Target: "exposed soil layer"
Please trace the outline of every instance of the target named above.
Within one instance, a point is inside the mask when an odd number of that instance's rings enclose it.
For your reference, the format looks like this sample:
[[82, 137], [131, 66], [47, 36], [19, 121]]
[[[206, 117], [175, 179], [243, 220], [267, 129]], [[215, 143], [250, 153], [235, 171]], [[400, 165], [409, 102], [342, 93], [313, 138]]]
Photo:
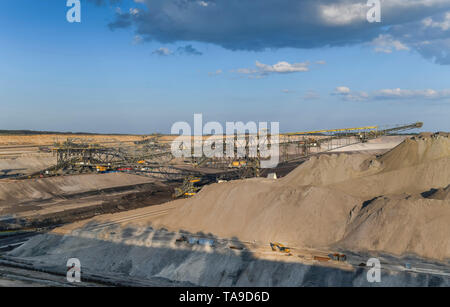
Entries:
[[54, 226], [92, 217], [100, 214], [111, 213], [129, 210], [166, 202], [172, 200], [173, 186], [138, 176], [123, 174], [97, 174], [95, 175], [85, 175], [2, 182], [0, 184], [0, 208], [2, 215], [0, 219], [0, 229], [16, 229]]
[[[91, 218], [98, 215], [116, 213], [159, 204], [167, 202], [172, 199], [173, 189], [169, 187], [163, 187], [149, 184], [145, 186], [137, 188], [138, 192], [133, 191], [128, 192], [121, 196], [103, 196], [99, 203], [94, 204], [52, 213], [42, 214], [29, 216], [17, 219], [10, 219], [0, 222], [0, 230], [5, 230], [29, 228], [38, 228], [55, 227], [59, 225], [70, 223], [77, 221]], [[83, 197], [80, 201], [86, 201]]]

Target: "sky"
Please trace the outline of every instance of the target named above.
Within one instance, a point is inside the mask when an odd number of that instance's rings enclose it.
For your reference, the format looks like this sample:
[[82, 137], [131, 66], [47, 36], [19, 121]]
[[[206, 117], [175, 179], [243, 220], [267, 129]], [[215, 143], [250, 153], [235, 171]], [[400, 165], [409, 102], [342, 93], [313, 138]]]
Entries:
[[282, 132], [354, 127], [372, 125], [392, 125], [423, 121], [425, 131], [450, 131], [450, 0], [381, 0], [381, 22], [368, 22], [367, 17], [367, 0], [88, 0], [81, 0], [81, 22], [68, 23], [66, 0], [1, 0], [0, 5], [0, 129], [21, 129], [110, 133], [168, 133], [176, 121], [193, 121], [194, 113], [202, 113], [204, 121], [256, 121], [278, 121]]

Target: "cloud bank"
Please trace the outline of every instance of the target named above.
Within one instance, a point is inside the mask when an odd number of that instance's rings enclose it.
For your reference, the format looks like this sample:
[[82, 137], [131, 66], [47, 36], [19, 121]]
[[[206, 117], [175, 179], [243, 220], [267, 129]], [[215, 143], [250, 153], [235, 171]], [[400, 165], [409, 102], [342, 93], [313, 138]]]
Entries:
[[369, 8], [366, 0], [201, 0], [135, 0], [136, 4], [139, 8], [123, 12], [117, 12], [114, 20], [108, 25], [112, 30], [131, 27], [147, 41], [157, 41], [163, 43], [172, 43], [182, 41], [196, 41], [215, 44], [231, 50], [251, 50], [258, 51], [270, 48], [312, 48], [332, 46], [343, 46], [359, 44], [372, 44], [377, 52], [388, 52], [413, 50], [439, 64], [450, 64], [450, 0], [382, 0], [382, 23], [369, 23], [365, 17]]
[[348, 87], [344, 86], [340, 86], [335, 88], [331, 95], [340, 97], [344, 100], [349, 101], [357, 101], [380, 100], [418, 100], [416, 99], [425, 100], [450, 100], [450, 89], [439, 90], [429, 89], [420, 90], [414, 89], [403, 89], [399, 88], [387, 89], [382, 89], [374, 91], [370, 93], [362, 91], [353, 91]]

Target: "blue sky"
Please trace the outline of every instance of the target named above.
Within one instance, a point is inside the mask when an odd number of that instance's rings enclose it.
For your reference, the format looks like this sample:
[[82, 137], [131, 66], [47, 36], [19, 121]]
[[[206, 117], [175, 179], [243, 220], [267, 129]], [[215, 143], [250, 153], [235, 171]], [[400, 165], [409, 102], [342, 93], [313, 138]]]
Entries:
[[[192, 121], [194, 113], [202, 113], [205, 121], [279, 121], [281, 131], [298, 131], [380, 124], [395, 124], [424, 121], [424, 130], [450, 130], [450, 12], [450, 1], [432, 0], [424, 7], [425, 0], [403, 0], [411, 6], [395, 5], [399, 0], [391, 0], [390, 5], [382, 3], [382, 22], [374, 26], [361, 18], [361, 11], [366, 9], [366, 0], [313, 1], [265, 0], [204, 0], [81, 1], [82, 23], [69, 23], [66, 19], [66, 0], [2, 0], [0, 6], [0, 129], [22, 129], [124, 133], [168, 132], [175, 121]], [[279, 10], [272, 9], [277, 3]]]

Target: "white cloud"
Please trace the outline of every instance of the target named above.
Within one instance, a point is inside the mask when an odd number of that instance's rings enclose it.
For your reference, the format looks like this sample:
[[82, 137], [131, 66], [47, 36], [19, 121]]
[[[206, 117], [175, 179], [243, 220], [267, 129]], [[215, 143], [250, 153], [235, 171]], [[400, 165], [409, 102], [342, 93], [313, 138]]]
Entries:
[[326, 24], [339, 26], [348, 25], [354, 23], [358, 21], [362, 21], [366, 20], [366, 16], [367, 10], [366, 2], [361, 2], [359, 3], [346, 3], [326, 5], [320, 5], [319, 8], [320, 15], [322, 19]]
[[364, 91], [356, 92], [351, 91], [349, 87], [345, 86], [339, 86], [335, 88], [335, 90], [331, 94], [335, 96], [338, 96], [347, 101], [363, 101], [368, 99], [369, 95], [365, 92]]
[[162, 56], [167, 56], [172, 54], [172, 50], [171, 52], [168, 48], [162, 47], [160, 48], [159, 48], [153, 51], [152, 54], [154, 54]]
[[340, 94], [346, 94], [350, 93], [350, 89], [348, 87], [342, 86], [338, 86], [340, 87], [336, 87], [335, 92], [335, 93]]
[[422, 90], [394, 88], [392, 89], [383, 89], [372, 91], [371, 93], [367, 93], [363, 91], [356, 92], [351, 90], [347, 87], [343, 86], [338, 86], [331, 94], [331, 95], [340, 97], [345, 100], [350, 101], [382, 100], [391, 100], [418, 99], [429, 100], [450, 99], [450, 89], [441, 90], [427, 89]]
[[392, 28], [391, 32], [392, 36], [399, 39], [404, 44], [411, 49], [416, 51], [420, 54], [436, 63], [444, 65], [450, 65], [450, 11], [444, 10], [437, 14], [420, 19], [416, 22], [405, 25], [399, 25]]
[[285, 74], [299, 72], [304, 72], [309, 71], [309, 62], [295, 63], [291, 64], [285, 61], [281, 61], [275, 64], [271, 65], [261, 63], [257, 60], [255, 63], [256, 68], [241, 68], [234, 71], [240, 74], [250, 75], [248, 77], [259, 78], [271, 74]]
[[130, 7], [129, 12], [131, 15], [136, 15], [140, 12], [139, 9], [135, 8], [131, 8]]
[[447, 12], [444, 17], [442, 21], [434, 21], [431, 17], [425, 18], [426, 19], [422, 20], [422, 24], [426, 27], [436, 28], [440, 28], [441, 30], [446, 31], [450, 29], [450, 12]]
[[291, 64], [287, 62], [282, 61], [277, 63], [273, 65], [269, 65], [261, 63], [257, 61], [256, 61], [255, 65], [264, 73], [285, 73], [302, 72], [307, 71], [309, 70], [308, 65], [310, 64], [306, 62], [302, 63], [295, 63]]
[[417, 90], [402, 89], [398, 88], [392, 89], [382, 89], [374, 92], [372, 95], [375, 99], [414, 99], [418, 98], [423, 99], [439, 99], [450, 98], [450, 90], [444, 90], [438, 91], [433, 89]]
[[370, 44], [370, 45], [374, 46], [374, 50], [377, 52], [387, 53], [391, 53], [394, 49], [397, 51], [405, 50], [409, 50], [409, 47], [408, 47], [404, 44], [398, 40], [394, 39], [391, 35], [379, 35], [378, 37], [373, 40]]
[[210, 4], [204, 1], [199, 1], [197, 3], [201, 6], [206, 7]]

